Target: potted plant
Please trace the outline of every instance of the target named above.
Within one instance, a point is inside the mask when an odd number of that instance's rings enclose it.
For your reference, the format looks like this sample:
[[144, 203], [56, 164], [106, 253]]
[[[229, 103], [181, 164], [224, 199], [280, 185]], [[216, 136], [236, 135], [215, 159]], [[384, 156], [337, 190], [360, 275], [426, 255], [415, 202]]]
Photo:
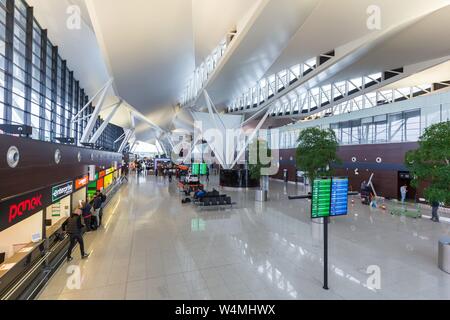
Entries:
[[422, 183], [428, 185], [424, 191], [425, 197], [432, 207], [433, 211], [432, 221], [439, 222], [439, 218], [438, 211], [440, 203], [450, 203], [450, 121], [445, 122], [433, 125], [426, 129], [419, 141], [419, 149], [407, 152], [405, 161], [407, 166], [411, 172], [413, 179], [411, 185], [416, 188]]
[[255, 197], [256, 201], [264, 202], [268, 200], [269, 182], [269, 177], [268, 170], [263, 170], [269, 168], [270, 168], [272, 160], [272, 153], [268, 145], [267, 141], [263, 140], [257, 139], [249, 146], [250, 161], [249, 162], [249, 169], [250, 177], [255, 180], [260, 180], [260, 189], [256, 191]]
[[323, 130], [314, 126], [301, 131], [298, 140], [298, 146], [296, 152], [296, 159], [297, 169], [304, 172], [310, 183], [311, 191], [312, 189], [314, 180], [319, 177], [328, 176], [332, 174], [330, 166], [333, 163], [339, 163], [340, 161], [337, 155], [337, 150], [339, 146], [335, 133], [331, 129]]

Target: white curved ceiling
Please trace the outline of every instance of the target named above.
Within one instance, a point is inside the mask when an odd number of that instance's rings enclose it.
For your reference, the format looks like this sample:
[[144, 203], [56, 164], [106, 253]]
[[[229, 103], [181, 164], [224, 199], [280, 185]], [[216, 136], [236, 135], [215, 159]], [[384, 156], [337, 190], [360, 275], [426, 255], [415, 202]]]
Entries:
[[[175, 106], [196, 66], [200, 65], [230, 30], [238, 26], [238, 35], [206, 86], [215, 105], [223, 106], [263, 77], [279, 71], [331, 50], [345, 48], [348, 44], [395, 27], [407, 25], [391, 37], [384, 39], [351, 65], [336, 73], [333, 79], [343, 79], [450, 55], [450, 32], [448, 26], [450, 19], [450, 4], [448, 0], [376, 0], [298, 0], [68, 0], [28, 0], [42, 26], [49, 29], [50, 39], [60, 47], [61, 53], [91, 97], [111, 76], [115, 80], [113, 89], [109, 93], [107, 103], [112, 104], [120, 98], [126, 100], [126, 108], [122, 108], [113, 119], [113, 123], [129, 127], [129, 109], [135, 109], [150, 121], [137, 120], [138, 140], [155, 139], [155, 131], [148, 126], [149, 121], [154, 123], [166, 129], [173, 129], [173, 118], [182, 127], [189, 127], [188, 117], [178, 114]], [[81, 30], [69, 30], [65, 27], [67, 16], [66, 9], [70, 5], [80, 5], [83, 20]], [[381, 10], [382, 31], [372, 31], [367, 28], [367, 8], [375, 3]]]

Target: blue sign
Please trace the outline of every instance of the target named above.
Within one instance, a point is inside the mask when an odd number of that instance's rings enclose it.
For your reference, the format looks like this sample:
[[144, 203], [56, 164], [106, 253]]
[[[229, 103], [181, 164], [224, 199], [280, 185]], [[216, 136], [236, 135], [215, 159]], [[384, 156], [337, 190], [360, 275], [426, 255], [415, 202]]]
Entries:
[[348, 214], [348, 199], [349, 183], [348, 178], [332, 178], [331, 195], [331, 201], [330, 216], [342, 216]]

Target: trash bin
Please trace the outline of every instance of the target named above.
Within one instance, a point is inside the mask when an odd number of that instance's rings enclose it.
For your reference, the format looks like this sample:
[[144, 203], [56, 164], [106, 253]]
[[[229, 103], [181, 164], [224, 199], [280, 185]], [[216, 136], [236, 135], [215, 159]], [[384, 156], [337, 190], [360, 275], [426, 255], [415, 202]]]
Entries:
[[443, 271], [450, 274], [450, 237], [442, 237], [439, 241], [438, 263], [439, 268]]
[[288, 175], [288, 171], [289, 170], [285, 169], [283, 171], [284, 182], [287, 183], [288, 183], [289, 179]]

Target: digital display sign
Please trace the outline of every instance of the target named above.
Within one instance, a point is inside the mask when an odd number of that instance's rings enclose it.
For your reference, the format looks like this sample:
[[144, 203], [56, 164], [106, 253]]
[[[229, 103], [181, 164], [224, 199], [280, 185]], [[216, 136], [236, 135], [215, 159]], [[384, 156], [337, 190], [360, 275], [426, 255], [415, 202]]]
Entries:
[[349, 183], [348, 178], [332, 178], [331, 199], [331, 207], [330, 216], [338, 216], [347, 215], [348, 209], [348, 199]]
[[330, 215], [331, 201], [331, 187], [332, 181], [329, 177], [324, 179], [316, 179], [313, 184], [312, 201], [312, 218], [316, 219], [319, 218], [327, 217]]
[[315, 219], [333, 216], [340, 216], [347, 215], [348, 211], [348, 193], [349, 185], [348, 178], [323, 178], [314, 180], [313, 186], [311, 212], [312, 218]]
[[192, 175], [199, 175], [200, 173], [200, 164], [192, 164], [192, 172], [191, 170]]
[[200, 165], [200, 175], [206, 175], [207, 173], [208, 167], [207, 169], [207, 165], [208, 164], [204, 163]]

